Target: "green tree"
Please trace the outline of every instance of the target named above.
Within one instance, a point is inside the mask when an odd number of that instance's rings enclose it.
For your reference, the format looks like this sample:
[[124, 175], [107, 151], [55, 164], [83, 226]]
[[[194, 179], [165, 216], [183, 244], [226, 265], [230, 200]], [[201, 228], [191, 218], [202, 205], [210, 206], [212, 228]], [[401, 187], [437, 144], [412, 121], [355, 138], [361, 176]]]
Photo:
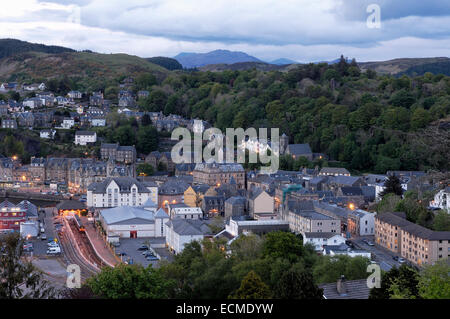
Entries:
[[173, 282], [165, 280], [158, 271], [150, 267], [145, 268], [139, 264], [131, 265], [121, 264], [113, 268], [106, 267], [98, 274], [88, 279], [86, 283], [92, 290], [95, 295], [103, 298], [114, 299], [161, 299], [169, 297], [167, 292]]
[[317, 283], [327, 283], [336, 282], [343, 274], [347, 280], [351, 280], [367, 278], [367, 267], [371, 261], [367, 258], [363, 257], [351, 257], [344, 255], [332, 256], [334, 257], [326, 256], [321, 257], [313, 267], [313, 274]]
[[232, 299], [267, 299], [271, 298], [271, 292], [269, 288], [254, 271], [250, 271], [243, 279], [239, 288], [233, 295], [228, 298]]
[[420, 276], [418, 284], [420, 296], [425, 299], [450, 299], [450, 267], [447, 260], [441, 260], [432, 265], [426, 265], [420, 273]]
[[154, 171], [153, 166], [147, 163], [145, 163], [137, 165], [136, 170], [137, 175], [140, 175], [149, 176], [153, 175]]
[[275, 293], [275, 297], [282, 299], [323, 299], [323, 289], [318, 288], [318, 287], [314, 282], [313, 277], [311, 273], [305, 270], [301, 270], [297, 267], [293, 267], [288, 271], [283, 273], [276, 286]]
[[19, 233], [11, 233], [13, 234], [0, 235], [0, 299], [18, 299], [25, 298], [40, 299], [53, 298], [57, 296], [56, 290], [52, 287], [50, 287], [47, 281], [43, 279], [42, 273], [35, 268], [31, 262], [23, 258], [23, 246], [24, 242]]
[[419, 278], [418, 272], [414, 269], [404, 264], [399, 267], [400, 268], [394, 267], [387, 272], [382, 272], [381, 283], [381, 287], [379, 288], [373, 287], [370, 292], [369, 299], [373, 299], [408, 298], [419, 298], [418, 286]]
[[443, 210], [439, 210], [434, 217], [433, 224], [433, 229], [436, 231], [450, 231], [450, 214], [449, 214]]
[[385, 181], [383, 190], [380, 194], [381, 198], [388, 194], [392, 193], [396, 195], [401, 196], [403, 193], [403, 189], [401, 185], [401, 183], [398, 177], [394, 175], [392, 175]]
[[157, 150], [158, 146], [158, 133], [155, 127], [154, 127], [150, 125], [146, 126], [142, 126], [138, 129], [136, 138], [137, 140], [136, 148], [138, 152], [145, 154], [148, 154], [153, 151]]
[[302, 240], [300, 239], [292, 233], [280, 231], [266, 233], [263, 249], [263, 255], [274, 259], [279, 258], [283, 258], [293, 262], [297, 261], [302, 254], [303, 250]]

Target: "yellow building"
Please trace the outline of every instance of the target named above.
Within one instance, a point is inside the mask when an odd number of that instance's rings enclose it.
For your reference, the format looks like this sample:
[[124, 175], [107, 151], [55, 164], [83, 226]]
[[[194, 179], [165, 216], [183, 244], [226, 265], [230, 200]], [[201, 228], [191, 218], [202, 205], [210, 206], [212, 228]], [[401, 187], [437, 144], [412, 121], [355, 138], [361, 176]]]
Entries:
[[194, 207], [200, 207], [201, 205], [201, 201], [202, 201], [205, 194], [210, 188], [210, 186], [205, 184], [198, 184], [200, 185], [189, 186], [184, 193], [184, 202], [187, 206]]

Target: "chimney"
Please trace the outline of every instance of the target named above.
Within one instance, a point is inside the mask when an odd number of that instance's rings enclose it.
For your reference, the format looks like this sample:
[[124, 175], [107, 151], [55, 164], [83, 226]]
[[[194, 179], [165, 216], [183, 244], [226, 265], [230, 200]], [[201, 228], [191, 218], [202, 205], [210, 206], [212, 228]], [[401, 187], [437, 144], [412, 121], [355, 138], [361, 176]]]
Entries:
[[337, 284], [337, 292], [341, 295], [346, 295], [347, 293], [347, 291], [345, 279], [344, 275], [341, 275], [341, 278], [338, 279]]

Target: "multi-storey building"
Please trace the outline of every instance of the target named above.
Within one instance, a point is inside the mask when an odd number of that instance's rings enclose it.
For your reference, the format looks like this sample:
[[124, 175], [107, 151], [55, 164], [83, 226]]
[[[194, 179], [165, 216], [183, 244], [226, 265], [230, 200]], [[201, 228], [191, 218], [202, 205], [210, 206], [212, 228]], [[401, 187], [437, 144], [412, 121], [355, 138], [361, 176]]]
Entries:
[[381, 213], [375, 217], [375, 243], [391, 251], [400, 255], [412, 263], [417, 265], [432, 264], [439, 260], [448, 258], [450, 255], [450, 232], [433, 231], [421, 226], [406, 220], [406, 214], [397, 212], [393, 213]]
[[341, 230], [341, 223], [340, 219], [329, 216], [319, 213], [314, 210], [314, 206], [312, 202], [288, 201], [288, 211], [289, 213], [288, 218], [290, 230], [296, 233], [303, 234], [307, 232], [327, 232], [340, 234]]
[[89, 143], [95, 143], [97, 140], [97, 136], [96, 132], [92, 131], [77, 131], [75, 134], [75, 139], [74, 143], [77, 145], [86, 145]]
[[140, 182], [133, 178], [129, 177], [116, 177], [114, 178], [107, 178], [103, 181], [98, 183], [93, 183], [88, 187], [87, 194], [87, 205], [90, 207], [106, 207], [129, 206], [141, 206], [151, 197], [151, 193], [154, 191], [151, 187], [147, 187], [144, 183]]
[[238, 188], [240, 189], [245, 188], [245, 171], [242, 165], [237, 163], [223, 163], [209, 162], [207, 163], [198, 163], [195, 168], [193, 172], [193, 179], [194, 183], [200, 183], [207, 184], [211, 186], [218, 186], [229, 183], [234, 179]]
[[102, 143], [100, 148], [101, 156], [103, 160], [113, 159], [114, 161], [126, 163], [128, 164], [136, 162], [136, 151], [135, 146], [122, 146], [118, 143]]

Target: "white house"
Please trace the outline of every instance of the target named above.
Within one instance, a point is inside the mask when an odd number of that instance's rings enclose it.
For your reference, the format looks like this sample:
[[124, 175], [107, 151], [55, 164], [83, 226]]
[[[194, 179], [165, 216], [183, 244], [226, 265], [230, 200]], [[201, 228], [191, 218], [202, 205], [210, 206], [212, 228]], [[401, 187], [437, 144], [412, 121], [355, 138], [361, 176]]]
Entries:
[[43, 83], [36, 83], [32, 84], [24, 85], [23, 88], [26, 91], [34, 91], [38, 90], [43, 91], [46, 89], [46, 85]]
[[439, 191], [439, 192], [435, 194], [434, 198], [430, 203], [430, 207], [442, 209], [447, 211], [447, 213], [450, 213], [450, 186], [443, 189]]
[[39, 98], [33, 97], [35, 98], [30, 98], [26, 99], [23, 101], [23, 105], [28, 107], [32, 109], [42, 106], [42, 100]]
[[62, 123], [61, 126], [61, 127], [65, 129], [69, 129], [73, 127], [75, 123], [75, 120], [72, 118], [64, 118]]
[[206, 236], [211, 235], [211, 231], [208, 225], [203, 220], [195, 219], [188, 219], [176, 218], [172, 219], [165, 223], [166, 233], [166, 245], [173, 253], [177, 254], [183, 251], [185, 245], [193, 241], [201, 241]]
[[108, 242], [112, 242], [117, 241], [121, 238], [163, 237], [165, 237], [165, 224], [169, 219], [168, 215], [161, 208], [159, 211], [127, 206], [122, 206], [109, 209], [105, 209], [100, 212], [99, 218], [106, 233]]
[[102, 127], [106, 126], [106, 119], [101, 117], [95, 117], [90, 119], [90, 122], [93, 127]]
[[[93, 183], [87, 187], [87, 207], [97, 207], [95, 208], [106, 207], [129, 206], [143, 206], [143, 208], [149, 207], [148, 200], [153, 200], [155, 197], [154, 193], [157, 193], [157, 188], [151, 187], [147, 187], [144, 183], [140, 182], [133, 178], [129, 177], [116, 177], [112, 178], [107, 178], [103, 181], [98, 183]], [[155, 206], [157, 202], [157, 196], [156, 198]]]
[[95, 143], [97, 140], [97, 136], [96, 132], [90, 131], [77, 131], [75, 134], [75, 139], [74, 143], [77, 145], [86, 145], [89, 143]]
[[358, 236], [367, 236], [375, 234], [375, 217], [376, 213], [366, 211], [359, 209], [351, 211], [348, 215], [348, 230], [352, 233]]
[[50, 129], [45, 129], [40, 131], [40, 138], [47, 139], [53, 139], [56, 133], [56, 130]]
[[303, 236], [303, 244], [305, 245], [309, 243], [313, 245], [316, 251], [322, 251], [324, 245], [328, 245], [337, 246], [345, 243], [346, 239], [342, 236], [338, 234], [329, 232], [305, 232]]
[[202, 218], [203, 214], [203, 211], [198, 207], [191, 207], [183, 203], [178, 203], [180, 204], [170, 204], [168, 205], [168, 209], [169, 215], [171, 219], [177, 218], [188, 219], [198, 219]]
[[82, 97], [82, 93], [78, 91], [71, 91], [69, 92], [68, 93], [68, 97], [70, 98], [77, 99], [81, 99]]

